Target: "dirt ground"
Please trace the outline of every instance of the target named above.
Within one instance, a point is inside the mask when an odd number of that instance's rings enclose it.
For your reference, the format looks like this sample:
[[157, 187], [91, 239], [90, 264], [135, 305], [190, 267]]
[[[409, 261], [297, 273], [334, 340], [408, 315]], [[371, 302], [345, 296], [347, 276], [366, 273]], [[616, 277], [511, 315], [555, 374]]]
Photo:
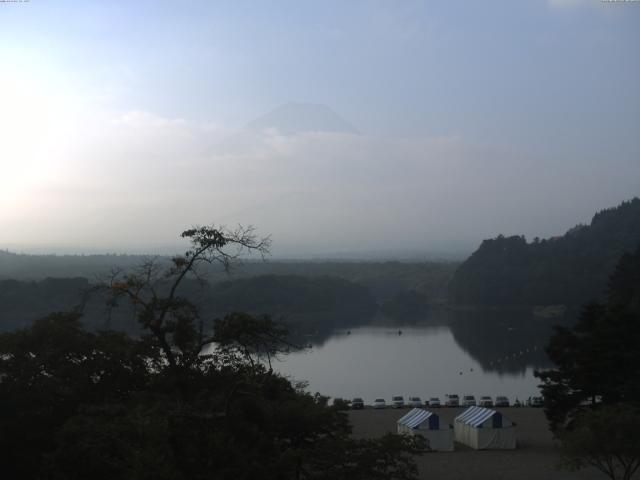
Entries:
[[[494, 450], [476, 451], [456, 442], [454, 452], [438, 452], [426, 453], [418, 458], [420, 477], [424, 479], [465, 480], [566, 480], [602, 480], [608, 478], [594, 469], [572, 472], [557, 469], [560, 458], [559, 452], [550, 432], [542, 409], [528, 408], [499, 408], [503, 414], [517, 424], [517, 440], [518, 446], [516, 450]], [[353, 435], [358, 438], [370, 438], [380, 436], [387, 432], [396, 433], [396, 421], [409, 409], [392, 409], [377, 410], [367, 409], [348, 412], [353, 429]], [[436, 411], [441, 419], [452, 424], [454, 417], [464, 409], [458, 408], [441, 408]]]

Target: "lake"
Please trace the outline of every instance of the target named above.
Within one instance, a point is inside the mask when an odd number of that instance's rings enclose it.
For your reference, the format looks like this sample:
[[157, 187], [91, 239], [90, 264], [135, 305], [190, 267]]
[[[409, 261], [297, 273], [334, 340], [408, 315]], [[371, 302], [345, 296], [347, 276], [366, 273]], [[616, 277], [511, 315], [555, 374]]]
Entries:
[[403, 323], [380, 317], [369, 325], [337, 330], [307, 337], [310, 348], [284, 357], [273, 368], [295, 380], [307, 381], [309, 391], [342, 398], [364, 397], [365, 403], [370, 403], [376, 398], [384, 398], [389, 402], [392, 395], [419, 396], [423, 399], [437, 395], [444, 402], [444, 393], [473, 394], [477, 399], [482, 395], [507, 395], [512, 402], [516, 397], [522, 400], [538, 393], [538, 380], [533, 376], [535, 368], [545, 368], [551, 365], [543, 351], [556, 320], [543, 319], [520, 313], [439, 312], [421, 320]]

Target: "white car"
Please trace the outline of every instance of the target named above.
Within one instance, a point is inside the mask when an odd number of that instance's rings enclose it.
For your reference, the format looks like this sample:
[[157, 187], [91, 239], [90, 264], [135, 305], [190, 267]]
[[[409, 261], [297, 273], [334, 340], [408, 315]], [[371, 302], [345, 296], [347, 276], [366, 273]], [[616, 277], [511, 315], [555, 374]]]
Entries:
[[428, 400], [427, 405], [430, 407], [435, 408], [439, 408], [441, 407], [441, 403], [439, 398], [437, 397], [432, 397]]
[[463, 398], [462, 405], [463, 407], [467, 407], [476, 406], [476, 401], [474, 396], [472, 395], [464, 395]]
[[378, 398], [380, 399], [375, 399], [375, 401], [373, 403], [373, 408], [376, 409], [382, 409], [386, 408], [386, 403], [384, 399]]
[[392, 399], [392, 404], [393, 408], [402, 408], [405, 406], [403, 397], [401, 396], [393, 396]]
[[456, 394], [448, 394], [446, 395], [445, 396], [446, 400], [445, 401], [445, 406], [448, 407], [459, 407], [460, 403], [459, 400], [459, 396]]
[[481, 396], [479, 402], [479, 406], [487, 408], [492, 408], [494, 405], [492, 398], [489, 396]]
[[409, 397], [408, 401], [407, 403], [409, 407], [418, 408], [422, 406], [422, 402], [420, 398], [421, 397]]

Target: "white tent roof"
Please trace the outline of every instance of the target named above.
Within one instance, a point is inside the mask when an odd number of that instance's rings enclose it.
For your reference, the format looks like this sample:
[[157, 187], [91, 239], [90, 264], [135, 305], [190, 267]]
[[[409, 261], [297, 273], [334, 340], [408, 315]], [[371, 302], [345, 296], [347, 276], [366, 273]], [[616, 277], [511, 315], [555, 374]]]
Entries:
[[416, 428], [424, 422], [428, 420], [435, 413], [422, 409], [414, 408], [409, 412], [397, 421], [398, 424], [406, 426], [410, 428]]
[[515, 425], [507, 418], [503, 416], [501, 412], [481, 407], [470, 407], [455, 418], [454, 427], [454, 434], [457, 441], [478, 450], [483, 449], [515, 449], [517, 442]]
[[486, 420], [499, 413], [494, 410], [481, 407], [474, 406], [470, 407], [455, 418], [455, 422], [460, 422], [474, 427], [478, 427], [483, 424]]

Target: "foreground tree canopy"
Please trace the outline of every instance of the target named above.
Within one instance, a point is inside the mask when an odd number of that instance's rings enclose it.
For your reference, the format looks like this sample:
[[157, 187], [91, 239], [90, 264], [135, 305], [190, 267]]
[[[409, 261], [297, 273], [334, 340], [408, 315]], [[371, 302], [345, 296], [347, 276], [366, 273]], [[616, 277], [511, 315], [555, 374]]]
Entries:
[[241, 250], [268, 251], [268, 239], [259, 239], [247, 228], [231, 232], [207, 226], [183, 232], [191, 241], [191, 248], [164, 271], [151, 261], [132, 272], [116, 272], [100, 287], [108, 291], [112, 307], [123, 300], [133, 305], [146, 335], [136, 338], [113, 332], [87, 332], [82, 326], [79, 313], [54, 314], [26, 329], [0, 335], [0, 458], [6, 478], [101, 479], [415, 479], [417, 470], [412, 456], [426, 448], [422, 440], [391, 435], [375, 440], [353, 440], [345, 412], [327, 405], [327, 398], [310, 394], [269, 369], [269, 360], [290, 350], [286, 331], [269, 318], [232, 313], [209, 324], [192, 304], [179, 296], [179, 285], [185, 278], [198, 276], [198, 265], [204, 262], [222, 262], [226, 267]]
[[633, 254], [627, 254], [622, 257], [610, 279], [608, 300], [606, 304], [592, 303], [584, 307], [576, 325], [571, 328], [557, 327], [546, 352], [558, 368], [536, 373], [543, 381], [542, 389], [546, 402], [546, 412], [553, 429], [564, 426], [571, 421], [573, 415], [585, 403], [617, 404], [621, 402], [640, 403], [640, 248]]
[[546, 413], [552, 429], [565, 447], [567, 465], [573, 469], [589, 465], [596, 467], [611, 478], [628, 480], [640, 466], [640, 447], [638, 431], [640, 427], [640, 248], [633, 254], [624, 254], [610, 278], [608, 299], [605, 304], [590, 304], [584, 307], [577, 323], [573, 328], [557, 328], [546, 351], [557, 368], [535, 374], [543, 380], [542, 391], [545, 397]]
[[585, 409], [579, 413], [572, 428], [564, 430], [559, 435], [563, 445], [564, 455], [564, 466], [571, 470], [575, 470], [590, 466], [596, 468], [613, 480], [630, 480], [640, 467], [640, 436], [637, 432], [640, 428], [640, 409], [636, 406], [624, 403], [612, 406], [608, 405], [595, 409]]

